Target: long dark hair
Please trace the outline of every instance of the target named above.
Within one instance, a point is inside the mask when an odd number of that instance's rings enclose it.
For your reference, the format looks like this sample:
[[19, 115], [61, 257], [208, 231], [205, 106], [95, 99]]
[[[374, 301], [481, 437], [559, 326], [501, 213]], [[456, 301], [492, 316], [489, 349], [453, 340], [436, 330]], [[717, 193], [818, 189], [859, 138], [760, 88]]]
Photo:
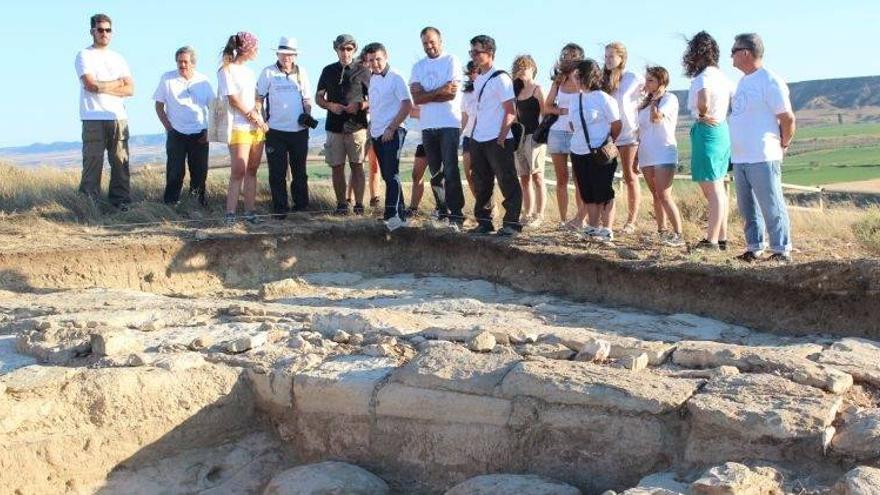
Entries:
[[705, 31], [701, 31], [687, 41], [687, 47], [682, 59], [682, 64], [684, 68], [684, 74], [689, 77], [693, 77], [701, 73], [708, 67], [712, 66], [717, 67], [719, 62], [720, 52], [717, 42], [710, 34]]
[[[559, 76], [567, 76], [575, 69], [580, 61], [584, 60], [585, 54], [584, 49], [579, 45], [573, 42], [567, 44], [560, 50], [560, 54], [557, 61], [552, 70], [551, 75], [551, 80], [556, 81]], [[568, 60], [564, 60], [564, 55], [568, 52], [573, 53], [573, 57]]]
[[599, 65], [595, 60], [588, 58], [578, 63], [577, 67], [578, 75], [578, 80], [581, 86], [589, 91], [600, 90], [602, 89], [603, 75]]
[[[669, 80], [669, 73], [663, 66], [649, 66], [646, 70], [647, 74], [657, 79], [660, 87], [668, 88]], [[639, 110], [644, 109], [651, 105], [654, 94], [646, 94], [639, 107]]]
[[236, 33], [235, 35], [229, 37], [227, 42], [221, 53], [222, 67], [225, 68], [234, 61], [237, 56], [241, 46], [241, 41]]

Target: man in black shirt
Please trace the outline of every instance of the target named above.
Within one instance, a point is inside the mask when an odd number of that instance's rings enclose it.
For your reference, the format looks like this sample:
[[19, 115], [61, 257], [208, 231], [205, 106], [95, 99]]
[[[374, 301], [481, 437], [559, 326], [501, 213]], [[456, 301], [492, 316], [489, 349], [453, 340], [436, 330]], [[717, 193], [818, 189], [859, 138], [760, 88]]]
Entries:
[[334, 40], [333, 45], [339, 61], [323, 68], [317, 87], [316, 104], [328, 111], [325, 128], [327, 136], [325, 147], [326, 162], [331, 166], [333, 186], [337, 201], [337, 214], [348, 214], [348, 207], [345, 201], [346, 183], [344, 165], [347, 157], [351, 170], [351, 179], [355, 196], [354, 212], [362, 215], [365, 180], [363, 165], [367, 147], [367, 99], [370, 73], [353, 59], [357, 45], [353, 37], [347, 34], [341, 34]]

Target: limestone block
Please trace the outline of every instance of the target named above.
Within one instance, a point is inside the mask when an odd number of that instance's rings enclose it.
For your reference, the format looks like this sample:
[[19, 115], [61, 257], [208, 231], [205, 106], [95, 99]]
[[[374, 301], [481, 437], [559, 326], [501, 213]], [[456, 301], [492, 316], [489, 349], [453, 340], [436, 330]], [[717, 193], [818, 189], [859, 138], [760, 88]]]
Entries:
[[834, 452], [859, 460], [870, 460], [880, 457], [880, 408], [860, 410], [844, 416], [843, 424], [838, 427], [831, 443], [832, 448]]
[[392, 371], [396, 366], [396, 361], [388, 358], [380, 358], [359, 355], [355, 356], [345, 356], [326, 362], [314, 369], [297, 374], [294, 378], [294, 394], [298, 411], [310, 413], [322, 412], [327, 413], [360, 416], [369, 415], [371, 399], [376, 388]]
[[474, 394], [491, 395], [507, 373], [520, 359], [515, 353], [477, 353], [471, 352], [460, 345], [451, 344], [428, 347], [405, 366], [394, 373], [393, 381], [414, 387], [444, 390]]
[[99, 356], [110, 356], [135, 353], [143, 350], [143, 345], [135, 334], [126, 330], [109, 331], [93, 334], [91, 340], [91, 344], [93, 353]]
[[444, 391], [416, 388], [396, 383], [388, 383], [379, 392], [376, 412], [377, 416], [406, 418], [445, 423], [458, 423], [503, 426], [507, 424], [512, 412], [512, 405], [509, 400]]
[[860, 466], [850, 471], [835, 485], [833, 494], [837, 495], [880, 495], [880, 469], [864, 466]]
[[784, 491], [781, 486], [781, 476], [775, 469], [768, 467], [757, 467], [753, 469], [740, 463], [729, 462], [708, 470], [697, 480], [691, 484], [691, 491], [693, 495], [783, 495]]

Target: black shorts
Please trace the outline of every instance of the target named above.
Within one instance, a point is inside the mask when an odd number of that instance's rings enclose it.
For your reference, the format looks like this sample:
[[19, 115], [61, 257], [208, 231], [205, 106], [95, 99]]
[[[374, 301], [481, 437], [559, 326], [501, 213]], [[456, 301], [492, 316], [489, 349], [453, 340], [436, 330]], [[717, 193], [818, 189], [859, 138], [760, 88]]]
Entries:
[[418, 144], [415, 153], [415, 157], [418, 158], [422, 158], [426, 157], [426, 153], [423, 144]]
[[462, 139], [462, 144], [461, 148], [464, 153], [468, 153], [469, 151], [470, 140], [471, 138], [465, 135]]
[[605, 162], [597, 159], [597, 154], [582, 155], [571, 153], [570, 157], [581, 198], [587, 204], [603, 204], [613, 200], [615, 196], [613, 185], [614, 175], [618, 166], [618, 158]]

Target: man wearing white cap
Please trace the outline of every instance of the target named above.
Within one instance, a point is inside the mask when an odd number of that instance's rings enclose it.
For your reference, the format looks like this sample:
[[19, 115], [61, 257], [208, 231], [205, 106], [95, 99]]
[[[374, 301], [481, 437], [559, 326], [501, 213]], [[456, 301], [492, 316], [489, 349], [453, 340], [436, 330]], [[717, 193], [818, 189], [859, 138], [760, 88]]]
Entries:
[[317, 125], [311, 115], [311, 100], [307, 95], [312, 94], [308, 76], [304, 69], [295, 63], [298, 52], [296, 38], [282, 37], [276, 50], [277, 62], [263, 69], [257, 81], [257, 105], [264, 110], [269, 129], [266, 136], [266, 152], [269, 171], [269, 182], [272, 198], [273, 212], [278, 219], [284, 218], [289, 210], [287, 187], [287, 172], [289, 167], [292, 177], [290, 192], [293, 206], [291, 211], [301, 211], [307, 209], [309, 198], [306, 168], [308, 148], [308, 128]]

